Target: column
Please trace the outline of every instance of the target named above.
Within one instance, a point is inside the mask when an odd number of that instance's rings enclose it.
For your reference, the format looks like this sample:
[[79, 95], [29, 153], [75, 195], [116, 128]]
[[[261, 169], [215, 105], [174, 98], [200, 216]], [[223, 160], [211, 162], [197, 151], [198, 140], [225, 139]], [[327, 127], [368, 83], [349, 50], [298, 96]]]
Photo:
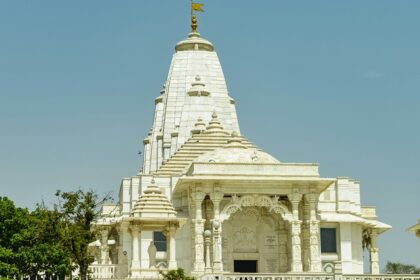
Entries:
[[109, 255], [108, 236], [108, 231], [107, 229], [103, 229], [100, 231], [101, 237], [101, 257], [100, 264], [109, 264], [110, 262]]
[[339, 241], [340, 247], [340, 253], [343, 273], [346, 274], [351, 273], [353, 270], [353, 265], [352, 244], [352, 230], [351, 223], [340, 223], [340, 231], [339, 229], [340, 237], [340, 243]]
[[140, 266], [139, 245], [139, 235], [140, 231], [139, 228], [134, 225], [130, 227], [132, 238], [132, 257], [130, 273], [131, 278], [138, 278], [140, 275]]
[[301, 226], [302, 222], [299, 220], [294, 220], [290, 223], [291, 245], [291, 272], [301, 272], [303, 271], [301, 254]]
[[147, 230], [148, 231], [143, 230], [140, 234], [140, 244], [139, 248], [140, 252], [140, 264], [141, 268], [149, 268], [153, 267], [154, 263], [153, 262], [154, 260], [150, 258], [149, 253], [149, 246], [151, 246], [151, 242], [153, 242], [153, 231]]
[[128, 226], [127, 224], [123, 222], [120, 226], [119, 232], [121, 249], [119, 250], [118, 259], [118, 264], [122, 267], [121, 269], [117, 269], [117, 274], [116, 278], [126, 278], [128, 277], [128, 273], [129, 267], [128, 260], [131, 256], [132, 245], [131, 242], [131, 238], [130, 234], [128, 230]]
[[371, 274], [375, 274], [373, 275], [379, 274], [379, 255], [377, 245], [377, 231], [374, 229], [372, 229], [370, 234], [371, 240], [371, 245], [369, 249], [370, 259], [370, 270]]
[[309, 233], [310, 227], [310, 215], [309, 204], [307, 200], [307, 195], [305, 195], [304, 199], [301, 201], [303, 202], [302, 207], [302, 219], [301, 236], [302, 258], [302, 263], [303, 271], [305, 272], [309, 272], [310, 270], [311, 257], [310, 256], [310, 231]]
[[156, 170], [159, 169], [163, 161], [163, 135], [159, 132], [160, 133], [156, 136], [157, 146], [157, 157]]
[[172, 156], [177, 150], [178, 133], [179, 126], [176, 126], [174, 130], [171, 134], [171, 140], [170, 155]]
[[310, 240], [309, 245], [310, 263], [309, 272], [321, 272], [322, 270], [321, 260], [320, 247], [320, 231], [319, 227], [320, 223], [316, 215], [317, 205], [319, 197], [319, 193], [313, 191], [307, 195], [309, 206], [310, 211], [309, 226]]
[[204, 221], [202, 218], [202, 212], [201, 205], [203, 200], [206, 194], [196, 189], [192, 194], [195, 207], [195, 219], [193, 219], [195, 239], [194, 237], [194, 245], [195, 255], [194, 264], [193, 268], [194, 272], [204, 272], [205, 268], [204, 257], [204, 242], [203, 238], [204, 226]]
[[282, 225], [279, 227], [278, 232], [279, 252], [279, 272], [283, 273], [287, 272], [288, 268], [288, 260], [287, 245], [288, 241], [287, 230], [284, 229], [284, 226], [282, 221]]
[[150, 133], [149, 131], [149, 136], [145, 138], [143, 142], [144, 146], [143, 157], [144, 155], [143, 161], [144, 165], [143, 167], [143, 171], [145, 174], [149, 174], [150, 170], [151, 149], [150, 138]]
[[220, 203], [223, 198], [223, 193], [218, 190], [215, 190], [211, 197], [213, 204], [214, 209], [213, 230], [213, 272], [223, 272], [222, 251], [222, 243], [221, 236], [222, 226], [220, 222]]
[[210, 251], [211, 235], [211, 231], [209, 230], [205, 230], [204, 233], [205, 251], [205, 272], [207, 273], [211, 273], [212, 271], [211, 260]]
[[176, 256], [176, 244], [175, 237], [176, 227], [172, 225], [167, 228], [166, 234], [167, 242], [167, 256], [168, 268], [170, 269], [174, 269], [177, 267]]
[[302, 221], [299, 220], [299, 204], [302, 198], [302, 195], [297, 188], [293, 188], [292, 193], [288, 196], [292, 206], [292, 213], [293, 217], [290, 223], [291, 250], [291, 272], [302, 272], [303, 270], [302, 264], [301, 249], [301, 227]]

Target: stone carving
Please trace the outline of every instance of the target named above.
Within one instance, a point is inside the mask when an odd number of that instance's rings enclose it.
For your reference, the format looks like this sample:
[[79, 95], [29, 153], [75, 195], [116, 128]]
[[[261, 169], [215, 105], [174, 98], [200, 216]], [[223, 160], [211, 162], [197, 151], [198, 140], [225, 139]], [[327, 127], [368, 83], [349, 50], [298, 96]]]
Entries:
[[326, 273], [334, 273], [334, 264], [332, 263], [325, 263], [322, 268], [322, 271]]
[[149, 262], [149, 267], [152, 268], [156, 267], [156, 254], [157, 250], [156, 246], [155, 246], [153, 241], [151, 241], [148, 248]]
[[224, 208], [223, 213], [224, 214], [229, 215], [229, 216], [240, 210], [240, 206], [233, 204], [231, 205], [229, 205]]
[[256, 205], [263, 207], [267, 207], [267, 208], [271, 207], [273, 203], [269, 197], [265, 196], [261, 196], [257, 197]]
[[196, 191], [192, 193], [193, 199], [195, 201], [200, 203], [204, 200], [205, 194], [204, 192], [197, 190]]
[[245, 196], [241, 198], [241, 206], [247, 207], [254, 206], [256, 204], [254, 198], [251, 196]]
[[249, 227], [244, 226], [234, 233], [234, 239], [235, 241], [234, 246], [235, 250], [240, 251], [254, 251], [256, 250], [256, 246], [255, 242], [256, 238], [256, 233]]
[[292, 272], [302, 272], [303, 266], [302, 268], [301, 247], [301, 239], [300, 235], [301, 231], [301, 221], [299, 220], [293, 220], [290, 224], [292, 240], [292, 253], [291, 251], [292, 258], [291, 269], [292, 267]]
[[288, 196], [290, 201], [293, 203], [298, 203], [300, 202], [302, 198], [302, 194], [300, 192], [298, 188], [293, 188], [292, 193]]
[[260, 195], [247, 195], [240, 197], [234, 195], [231, 202], [224, 206], [223, 210], [221, 211], [220, 218], [222, 222], [228, 219], [233, 214], [242, 209], [242, 207], [254, 207], [252, 206], [261, 207], [265, 207], [268, 211], [276, 213], [281, 215], [283, 219], [288, 221], [292, 219], [292, 215], [288, 209], [284, 204], [279, 202], [278, 199], [273, 199], [268, 196]]

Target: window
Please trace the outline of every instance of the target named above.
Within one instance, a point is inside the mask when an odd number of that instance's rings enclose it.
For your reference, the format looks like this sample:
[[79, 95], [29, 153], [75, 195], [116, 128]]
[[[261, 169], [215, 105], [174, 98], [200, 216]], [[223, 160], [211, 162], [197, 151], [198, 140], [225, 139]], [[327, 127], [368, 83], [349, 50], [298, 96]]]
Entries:
[[156, 232], [158, 231], [154, 232], [153, 233], [153, 237], [154, 245], [155, 245], [158, 252], [162, 252], [166, 251], [166, 239], [165, 235], [161, 232]]
[[336, 228], [321, 228], [321, 252], [324, 253], [337, 253], [336, 234]]

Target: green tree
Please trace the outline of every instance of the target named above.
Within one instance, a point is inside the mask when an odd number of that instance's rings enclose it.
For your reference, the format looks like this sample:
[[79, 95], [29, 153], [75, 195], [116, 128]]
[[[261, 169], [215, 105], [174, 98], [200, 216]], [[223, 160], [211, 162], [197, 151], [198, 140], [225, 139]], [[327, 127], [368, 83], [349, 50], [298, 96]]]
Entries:
[[417, 267], [413, 265], [411, 265], [395, 262], [387, 262], [384, 272], [390, 274], [420, 274], [420, 268]]
[[17, 252], [23, 245], [24, 241], [22, 237], [28, 229], [30, 224], [29, 219], [29, 213], [27, 209], [16, 207], [12, 201], [6, 197], [0, 197], [0, 275], [16, 275], [21, 274], [21, 268], [23, 264], [22, 260], [18, 256]]
[[0, 275], [16, 276], [21, 275], [30, 276], [34, 278], [40, 273], [44, 273], [48, 276], [52, 275], [63, 276], [71, 271], [71, 262], [66, 249], [61, 241], [60, 236], [61, 221], [60, 214], [56, 211], [51, 211], [42, 205], [37, 205], [37, 208], [31, 213], [25, 208], [16, 207], [12, 201], [4, 197], [0, 197]]
[[41, 272], [48, 277], [52, 275], [58, 276], [61, 278], [70, 273], [72, 269], [72, 264], [69, 252], [61, 238], [61, 229], [63, 225], [61, 215], [56, 209], [52, 210], [47, 209], [43, 204], [39, 204], [34, 211], [30, 213], [30, 222], [29, 229], [24, 232], [27, 236], [23, 236], [24, 244], [20, 248], [17, 253], [22, 262], [26, 267], [21, 268], [22, 271], [34, 278]]
[[72, 192], [65, 192], [57, 191], [56, 195], [59, 199], [59, 203], [56, 207], [56, 209], [61, 215], [63, 226], [61, 230], [61, 239], [63, 243], [68, 248], [71, 259], [79, 267], [79, 275], [81, 280], [86, 280], [88, 275], [88, 267], [94, 260], [93, 256], [88, 253], [88, 245], [92, 242], [96, 240], [96, 233], [93, 227], [95, 221], [99, 214], [98, 207], [111, 198], [107, 195], [100, 200], [94, 191], [83, 191], [79, 189], [79, 190]]
[[175, 270], [170, 270], [166, 272], [162, 272], [162, 271], [159, 272], [162, 276], [164, 280], [193, 280], [196, 278], [186, 276], [184, 270], [181, 268], [179, 268]]

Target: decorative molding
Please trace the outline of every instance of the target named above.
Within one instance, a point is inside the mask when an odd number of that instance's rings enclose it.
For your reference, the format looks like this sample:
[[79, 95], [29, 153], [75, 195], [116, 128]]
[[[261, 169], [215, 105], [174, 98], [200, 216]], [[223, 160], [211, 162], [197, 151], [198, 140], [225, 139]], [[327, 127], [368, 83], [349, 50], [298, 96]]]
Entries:
[[265, 207], [269, 212], [273, 212], [280, 215], [284, 220], [288, 221], [292, 220], [292, 214], [286, 206], [278, 201], [278, 197], [276, 196], [272, 198], [268, 196], [264, 195], [246, 195], [239, 197], [235, 195], [232, 198], [231, 202], [226, 205], [221, 212], [220, 219], [222, 222], [230, 218], [230, 216], [238, 211], [242, 210], [243, 207]]

